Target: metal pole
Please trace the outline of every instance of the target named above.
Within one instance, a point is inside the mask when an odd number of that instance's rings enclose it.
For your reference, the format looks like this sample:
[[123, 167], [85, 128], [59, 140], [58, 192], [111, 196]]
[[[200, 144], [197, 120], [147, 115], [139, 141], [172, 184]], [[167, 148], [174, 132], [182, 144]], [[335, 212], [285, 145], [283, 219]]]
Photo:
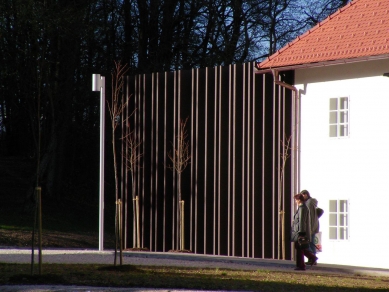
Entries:
[[104, 233], [104, 152], [105, 130], [105, 77], [98, 74], [92, 74], [92, 91], [100, 91], [100, 163], [99, 178], [100, 182], [99, 195], [99, 251], [103, 251]]
[[42, 273], [42, 213], [41, 194], [41, 187], [36, 187], [35, 190], [36, 190], [38, 205], [38, 236], [39, 254], [39, 275], [43, 274]]
[[136, 243], [136, 247], [139, 248], [140, 248], [140, 227], [139, 222], [140, 224], [139, 217], [139, 198], [140, 197], [136, 196], [136, 236], [137, 238]]
[[180, 245], [181, 245], [180, 249], [183, 250], [184, 250], [184, 200], [181, 200], [180, 203], [180, 210], [181, 208], [180, 216], [181, 214], [180, 223], [181, 235], [181, 240]]
[[135, 204], [135, 211], [134, 209], [135, 215], [134, 213], [135, 221], [136, 221], [134, 227], [135, 228], [134, 233], [133, 231], [135, 237], [134, 238], [133, 242], [133, 246], [137, 248], [140, 248], [140, 235], [139, 216], [139, 196], [136, 196], [133, 200]]
[[123, 251], [122, 244], [122, 203], [121, 199], [118, 199], [118, 225], [119, 233], [118, 231], [119, 236], [120, 260], [120, 265], [124, 264], [123, 263], [123, 256], [122, 249]]

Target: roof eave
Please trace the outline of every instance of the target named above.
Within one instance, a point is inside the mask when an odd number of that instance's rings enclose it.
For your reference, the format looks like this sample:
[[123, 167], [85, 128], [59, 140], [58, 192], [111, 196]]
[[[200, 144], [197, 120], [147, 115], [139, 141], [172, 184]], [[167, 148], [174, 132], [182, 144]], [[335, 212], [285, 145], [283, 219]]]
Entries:
[[299, 69], [306, 69], [310, 68], [330, 66], [335, 65], [355, 63], [359, 62], [376, 60], [389, 59], [389, 53], [385, 54], [370, 56], [366, 56], [355, 58], [342, 59], [325, 61], [312, 63], [298, 64], [291, 65], [287, 66], [271, 67], [260, 69], [256, 68], [255, 73], [255, 74], [259, 74], [271, 72], [272, 70], [281, 71], [287, 71]]

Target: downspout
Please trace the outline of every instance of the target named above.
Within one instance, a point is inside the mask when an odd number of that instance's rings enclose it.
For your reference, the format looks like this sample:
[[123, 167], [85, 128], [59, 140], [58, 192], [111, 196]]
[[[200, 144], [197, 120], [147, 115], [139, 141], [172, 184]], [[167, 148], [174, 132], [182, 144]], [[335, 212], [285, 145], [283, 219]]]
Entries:
[[[291, 145], [292, 174], [292, 195], [299, 193], [300, 183], [300, 151], [299, 147], [300, 141], [300, 102], [297, 88], [295, 86], [291, 85], [279, 80], [279, 71], [272, 69], [274, 84], [281, 86], [292, 91], [292, 141]], [[282, 252], [284, 258], [285, 256], [285, 228], [284, 219], [282, 219]], [[295, 209], [293, 197], [291, 195], [291, 210], [290, 215], [292, 221]], [[283, 211], [282, 218], [285, 218], [285, 211]], [[295, 257], [293, 251], [292, 253], [292, 259], [296, 258]], [[294, 250], [291, 243], [291, 250]]]

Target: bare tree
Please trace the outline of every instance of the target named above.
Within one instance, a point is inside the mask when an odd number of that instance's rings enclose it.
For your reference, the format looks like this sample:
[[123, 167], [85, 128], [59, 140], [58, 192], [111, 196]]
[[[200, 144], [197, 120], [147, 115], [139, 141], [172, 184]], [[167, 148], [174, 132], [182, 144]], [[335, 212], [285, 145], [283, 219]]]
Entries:
[[116, 130], [119, 124], [121, 115], [128, 103], [128, 98], [124, 101], [121, 97], [123, 88], [124, 76], [128, 70], [128, 65], [123, 65], [119, 62], [115, 62], [115, 66], [111, 74], [112, 78], [112, 92], [111, 101], [107, 101], [112, 127], [112, 141], [113, 153], [114, 167], [115, 189], [115, 206], [116, 204], [115, 213], [115, 254], [114, 265], [116, 265], [118, 243], [119, 243], [120, 253], [120, 265], [122, 265], [122, 251], [121, 228], [122, 224], [121, 213], [122, 204], [121, 206], [121, 199], [119, 199], [119, 187], [116, 152]]
[[179, 235], [180, 249], [183, 250], [184, 248], [184, 235], [183, 224], [184, 220], [183, 215], [183, 206], [181, 184], [181, 175], [182, 173], [190, 162], [191, 157], [190, 155], [189, 142], [187, 139], [188, 135], [187, 133], [186, 126], [188, 119], [186, 117], [185, 121], [181, 120], [180, 124], [176, 138], [177, 143], [175, 146], [172, 142], [173, 147], [173, 151], [168, 152], [168, 156], [172, 163], [172, 165], [168, 168], [177, 173], [178, 183], [178, 192], [179, 214]]
[[282, 234], [278, 238], [278, 257], [280, 257], [280, 246], [282, 249], [282, 259], [285, 259], [285, 212], [284, 189], [283, 184], [284, 186], [285, 169], [286, 163], [289, 157], [290, 157], [290, 153], [292, 149], [291, 144], [292, 135], [285, 139], [280, 141], [282, 149], [280, 154], [281, 162], [281, 166], [279, 170], [278, 189], [278, 199], [279, 221], [279, 234]]
[[[138, 196], [136, 196], [135, 179], [135, 171], [139, 161], [143, 155], [140, 151], [140, 147], [142, 143], [138, 138], [134, 130], [133, 130], [123, 137], [125, 141], [127, 150], [123, 155], [125, 159], [126, 167], [130, 171], [131, 175], [132, 194], [133, 206], [133, 234], [134, 244], [136, 248], [140, 248], [140, 238], [139, 211]], [[130, 129], [130, 124], [131, 123], [127, 122], [127, 128]]]
[[301, 16], [306, 24], [311, 27], [315, 26], [317, 24], [333, 13], [337, 10], [346, 5], [351, 1], [348, 0], [302, 0], [300, 4], [300, 10]]

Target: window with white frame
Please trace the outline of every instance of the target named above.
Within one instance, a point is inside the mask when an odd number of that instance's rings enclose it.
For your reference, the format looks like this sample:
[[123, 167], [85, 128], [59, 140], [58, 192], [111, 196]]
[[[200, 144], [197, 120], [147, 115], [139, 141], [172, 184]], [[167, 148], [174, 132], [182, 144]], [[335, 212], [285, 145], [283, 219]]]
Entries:
[[347, 137], [349, 134], [349, 97], [340, 97], [338, 98], [330, 98], [329, 101], [329, 137]]
[[349, 211], [348, 200], [329, 200], [329, 240], [348, 240], [349, 236]]

